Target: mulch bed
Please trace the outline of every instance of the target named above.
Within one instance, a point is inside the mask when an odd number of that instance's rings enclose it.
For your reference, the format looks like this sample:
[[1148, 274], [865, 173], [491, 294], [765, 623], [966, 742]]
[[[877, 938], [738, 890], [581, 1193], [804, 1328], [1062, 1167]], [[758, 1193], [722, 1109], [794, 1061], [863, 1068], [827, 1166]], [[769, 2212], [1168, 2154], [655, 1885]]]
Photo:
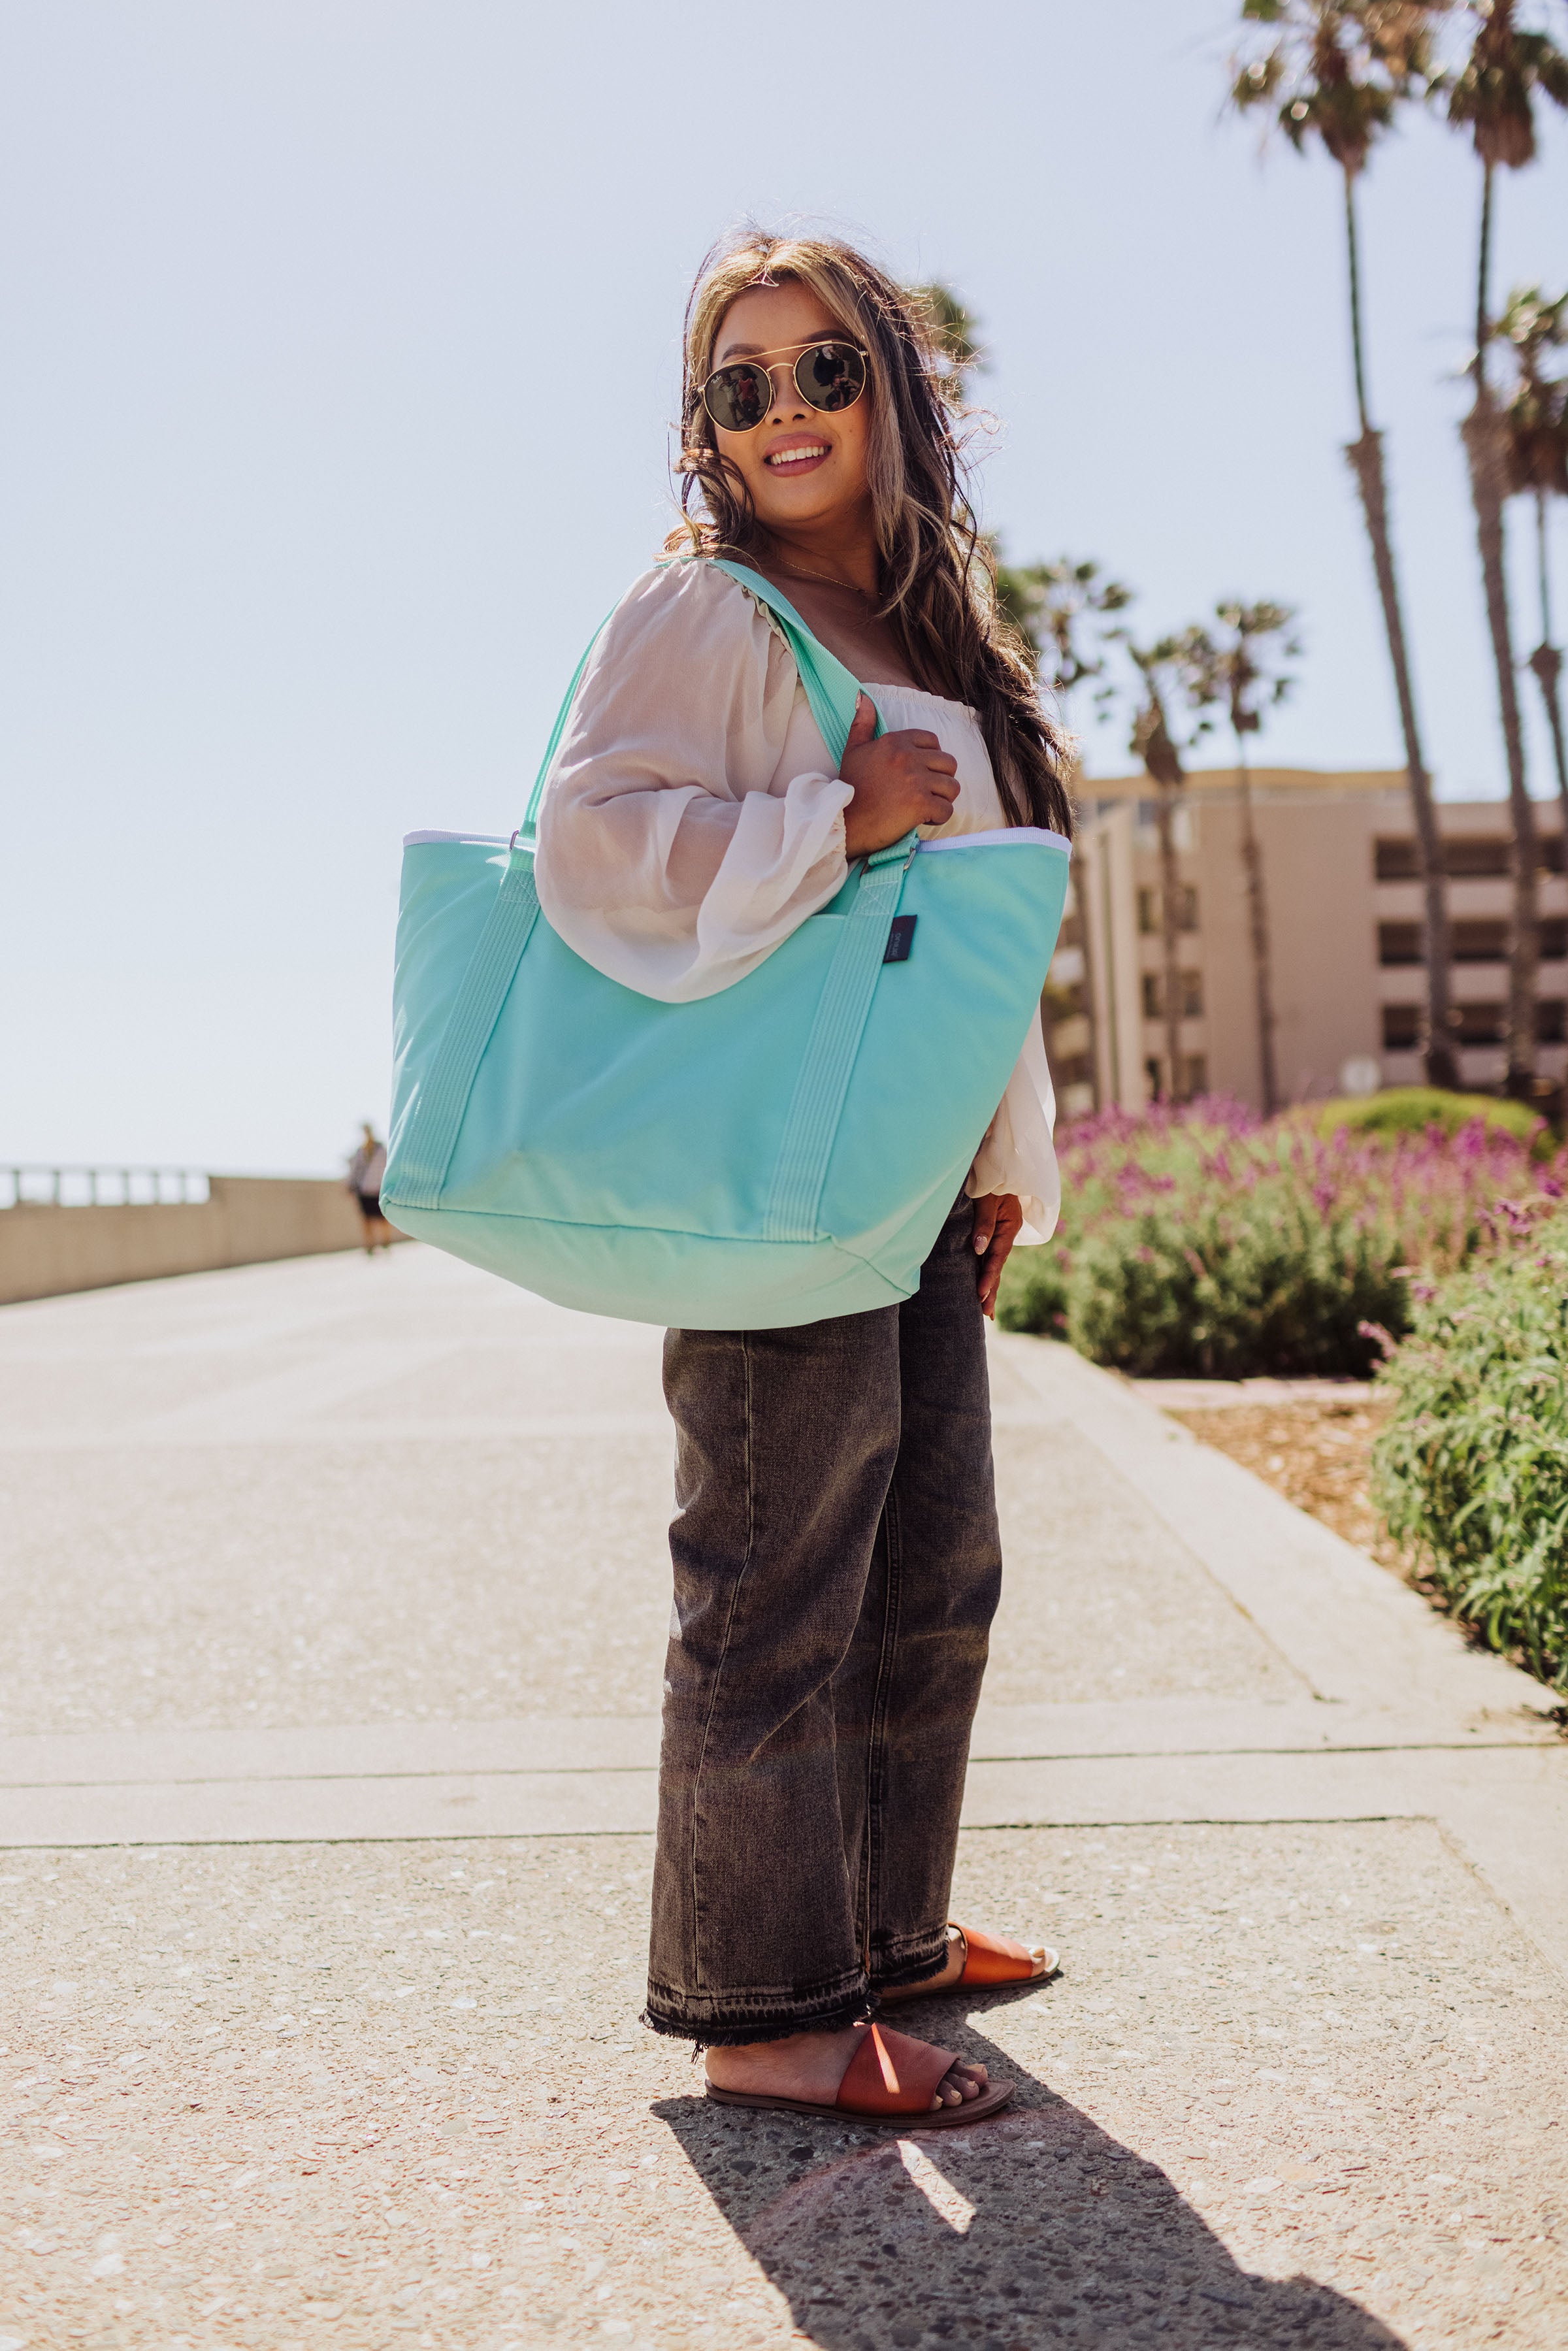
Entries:
[[1330, 1398], [1320, 1396], [1268, 1403], [1220, 1403], [1197, 1410], [1166, 1405], [1164, 1409], [1205, 1442], [1232, 1458], [1301, 1509], [1394, 1572], [1408, 1576], [1409, 1565], [1382, 1527], [1373, 1509], [1369, 1492], [1371, 1447], [1387, 1416], [1388, 1402], [1369, 1393], [1354, 1392]]

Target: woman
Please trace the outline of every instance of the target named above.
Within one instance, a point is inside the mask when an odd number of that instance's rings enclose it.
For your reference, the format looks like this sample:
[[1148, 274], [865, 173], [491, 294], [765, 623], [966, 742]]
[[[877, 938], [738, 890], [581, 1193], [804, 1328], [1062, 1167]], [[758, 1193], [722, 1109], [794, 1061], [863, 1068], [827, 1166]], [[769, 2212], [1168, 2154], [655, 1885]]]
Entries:
[[[946, 1915], [968, 1741], [1000, 1580], [983, 1331], [1012, 1241], [1049, 1235], [1057, 1207], [1051, 1085], [1038, 1024], [912, 1298], [902, 1305], [779, 1331], [668, 1332], [664, 1383], [677, 1434], [674, 1602], [668, 1650], [647, 2022], [705, 2046], [710, 2096], [786, 2110], [967, 2122], [1010, 2095], [980, 2067], [869, 2022], [879, 2001], [1050, 1973], [1055, 1955], [950, 1927]], [[686, 526], [612, 615], [585, 674], [543, 800], [536, 876], [546, 916], [589, 963], [658, 999], [691, 1001], [741, 978], [844, 884], [850, 862], [905, 834], [1026, 823], [1071, 830], [1058, 746], [1040, 710], [1029, 662], [1000, 624], [959, 488], [957, 451], [920, 316], [883, 272], [842, 245], [750, 235], [706, 266], [688, 309], [683, 455]], [[784, 592], [815, 635], [868, 686], [836, 774], [787, 648], [766, 608], [704, 556], [738, 558]]]

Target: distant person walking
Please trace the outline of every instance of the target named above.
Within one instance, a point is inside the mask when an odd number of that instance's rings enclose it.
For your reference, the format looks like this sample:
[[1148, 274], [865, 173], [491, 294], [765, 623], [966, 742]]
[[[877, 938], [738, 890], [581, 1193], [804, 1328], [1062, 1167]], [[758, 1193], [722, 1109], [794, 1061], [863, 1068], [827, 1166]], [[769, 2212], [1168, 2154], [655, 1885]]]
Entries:
[[362, 1139], [349, 1163], [347, 1187], [355, 1195], [362, 1217], [365, 1252], [371, 1255], [378, 1247], [389, 1248], [395, 1237], [381, 1210], [381, 1189], [387, 1161], [387, 1152], [370, 1123], [362, 1124]]
[[[879, 2024], [877, 2008], [898, 1998], [1044, 1979], [1055, 1954], [951, 1923], [947, 1911], [968, 1745], [1001, 1579], [984, 1328], [1013, 1240], [1048, 1238], [1059, 1207], [1051, 1082], [1039, 1019], [910, 1299], [796, 1327], [667, 1332], [664, 1385], [677, 1433], [674, 1600], [666, 1670], [647, 2022], [706, 2047], [709, 2095], [732, 2105], [936, 2126], [988, 2116], [1012, 2094], [977, 2065]], [[887, 276], [845, 245], [750, 235], [723, 253], [701, 277], [688, 313], [682, 468], [700, 509], [622, 601], [588, 662], [543, 798], [535, 875], [547, 921], [580, 956], [622, 985], [673, 1005], [704, 998], [746, 977], [843, 889], [854, 863], [920, 830], [949, 836], [1023, 825], [1071, 835], [1065, 762], [1022, 646], [999, 618], [961, 483], [954, 419], [923, 317]], [[815, 638], [866, 684], [841, 763], [818, 730], [789, 647], [766, 607], [708, 556], [747, 566], [790, 601]]]

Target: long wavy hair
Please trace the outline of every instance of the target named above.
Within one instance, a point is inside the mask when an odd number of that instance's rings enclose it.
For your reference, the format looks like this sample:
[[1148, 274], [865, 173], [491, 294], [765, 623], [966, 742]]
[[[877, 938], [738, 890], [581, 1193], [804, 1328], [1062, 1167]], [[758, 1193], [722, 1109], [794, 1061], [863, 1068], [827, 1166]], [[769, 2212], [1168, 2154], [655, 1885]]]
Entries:
[[1072, 810], [1062, 738], [1042, 707], [1030, 648], [997, 605], [993, 563], [968, 502], [957, 411], [943, 389], [948, 368], [934, 340], [932, 320], [922, 306], [865, 256], [843, 242], [812, 237], [780, 238], [748, 228], [712, 249], [699, 270], [685, 312], [681, 458], [683, 522], [670, 536], [666, 548], [744, 557], [759, 549], [765, 536], [738, 469], [722, 455], [701, 397], [724, 317], [739, 294], [791, 280], [809, 287], [844, 332], [869, 353], [868, 474], [880, 559], [879, 616], [892, 628], [912, 674], [928, 690], [974, 707], [1009, 820], [1071, 835]]

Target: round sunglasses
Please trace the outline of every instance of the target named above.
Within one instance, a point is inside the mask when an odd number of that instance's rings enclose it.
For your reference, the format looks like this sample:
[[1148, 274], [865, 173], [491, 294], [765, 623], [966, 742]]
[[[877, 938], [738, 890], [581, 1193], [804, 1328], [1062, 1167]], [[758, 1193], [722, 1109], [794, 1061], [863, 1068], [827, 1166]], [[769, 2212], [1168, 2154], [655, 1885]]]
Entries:
[[[791, 371], [798, 393], [809, 405], [819, 412], [836, 413], [852, 407], [863, 393], [867, 379], [867, 354], [852, 343], [827, 338], [800, 350]], [[741, 360], [718, 368], [703, 384], [701, 397], [705, 410], [715, 425], [729, 433], [747, 433], [761, 425], [774, 403], [771, 371], [752, 360]]]

